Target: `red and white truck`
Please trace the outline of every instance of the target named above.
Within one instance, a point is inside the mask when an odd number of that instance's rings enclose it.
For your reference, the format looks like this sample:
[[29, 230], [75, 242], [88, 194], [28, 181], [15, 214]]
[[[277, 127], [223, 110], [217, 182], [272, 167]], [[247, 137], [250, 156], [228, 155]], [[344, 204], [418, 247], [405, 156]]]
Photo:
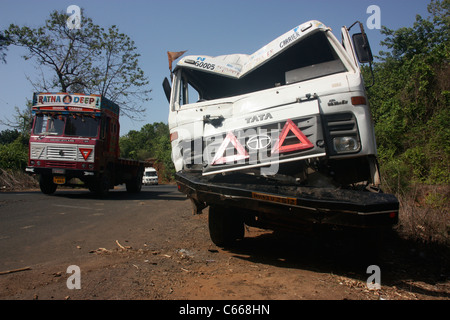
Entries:
[[145, 162], [119, 158], [119, 106], [101, 95], [89, 95], [73, 93], [34, 93], [32, 108], [33, 121], [29, 147], [29, 158], [26, 172], [30, 174], [38, 174], [41, 191], [46, 194], [53, 194], [56, 190], [58, 185], [70, 185], [74, 183], [73, 178], [78, 178], [77, 185], [81, 182], [93, 192], [99, 195], [105, 195], [114, 186], [125, 183], [128, 192], [139, 192], [141, 188]]

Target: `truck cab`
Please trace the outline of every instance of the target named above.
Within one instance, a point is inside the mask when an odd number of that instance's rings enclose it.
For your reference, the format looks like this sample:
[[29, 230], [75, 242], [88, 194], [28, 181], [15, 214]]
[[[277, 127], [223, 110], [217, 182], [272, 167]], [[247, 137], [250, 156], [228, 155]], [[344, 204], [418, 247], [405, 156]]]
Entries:
[[[38, 174], [41, 191], [46, 194], [51, 194], [55, 192], [58, 185], [77, 185], [81, 182], [94, 192], [104, 194], [111, 188], [120, 183], [127, 182], [130, 186], [135, 185], [135, 189], [139, 189], [140, 185], [136, 181], [136, 174], [142, 176], [143, 166], [132, 161], [126, 161], [119, 158], [119, 134], [120, 130], [119, 119], [119, 106], [106, 98], [99, 95], [89, 95], [73, 93], [35, 93], [33, 99], [32, 111], [33, 121], [30, 139], [28, 164], [26, 171], [31, 174]], [[78, 182], [74, 182], [74, 178], [79, 178]]]
[[376, 142], [364, 82], [360, 71], [357, 53], [360, 52], [360, 59], [370, 63], [370, 48], [363, 32], [353, 37], [359, 42], [357, 51], [346, 27], [342, 27], [342, 44], [338, 41], [329, 28], [319, 21], [313, 20], [297, 26], [274, 40], [251, 55], [236, 54], [213, 57], [203, 55], [187, 56], [179, 61], [173, 73], [171, 91], [166, 94], [170, 97], [169, 125], [172, 141], [172, 157], [177, 171], [196, 171], [206, 175], [221, 174], [238, 171], [249, 172], [281, 178], [288, 176], [306, 183], [312, 183], [319, 177], [335, 185], [350, 186], [360, 182], [378, 189], [380, 182], [376, 160]]

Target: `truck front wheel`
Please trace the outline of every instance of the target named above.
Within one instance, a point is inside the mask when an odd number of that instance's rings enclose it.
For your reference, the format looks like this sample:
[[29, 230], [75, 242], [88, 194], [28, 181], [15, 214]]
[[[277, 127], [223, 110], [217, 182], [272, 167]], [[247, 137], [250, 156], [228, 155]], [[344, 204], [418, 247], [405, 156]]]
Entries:
[[237, 240], [244, 238], [244, 222], [242, 217], [239, 213], [234, 210], [230, 208], [213, 205], [209, 209], [209, 227], [210, 237], [213, 243], [218, 246], [223, 247], [230, 246], [235, 244]]
[[47, 194], [52, 194], [56, 191], [57, 187], [57, 185], [53, 183], [53, 177], [50, 175], [40, 175], [39, 181], [39, 185], [42, 192], [42, 193]]
[[88, 186], [90, 191], [94, 193], [95, 193], [95, 195], [100, 197], [104, 197], [109, 194], [110, 182], [110, 175], [108, 171], [106, 171], [94, 179], [92, 180]]

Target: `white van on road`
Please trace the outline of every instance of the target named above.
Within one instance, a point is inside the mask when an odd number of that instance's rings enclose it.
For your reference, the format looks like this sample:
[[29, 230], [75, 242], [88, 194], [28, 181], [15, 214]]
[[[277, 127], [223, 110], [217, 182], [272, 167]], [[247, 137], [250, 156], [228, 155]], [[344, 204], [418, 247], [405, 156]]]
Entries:
[[158, 185], [158, 177], [157, 172], [154, 168], [150, 167], [146, 168], [145, 169], [142, 183], [145, 185]]

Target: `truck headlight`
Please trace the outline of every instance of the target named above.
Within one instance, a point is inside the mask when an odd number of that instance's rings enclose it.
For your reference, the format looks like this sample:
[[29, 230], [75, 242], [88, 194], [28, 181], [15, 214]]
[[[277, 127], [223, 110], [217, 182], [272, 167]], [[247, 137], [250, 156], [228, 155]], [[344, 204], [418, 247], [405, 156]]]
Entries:
[[355, 137], [351, 137], [345, 136], [343, 137], [336, 137], [333, 139], [334, 149], [338, 152], [353, 152], [359, 150], [360, 146], [358, 141]]

